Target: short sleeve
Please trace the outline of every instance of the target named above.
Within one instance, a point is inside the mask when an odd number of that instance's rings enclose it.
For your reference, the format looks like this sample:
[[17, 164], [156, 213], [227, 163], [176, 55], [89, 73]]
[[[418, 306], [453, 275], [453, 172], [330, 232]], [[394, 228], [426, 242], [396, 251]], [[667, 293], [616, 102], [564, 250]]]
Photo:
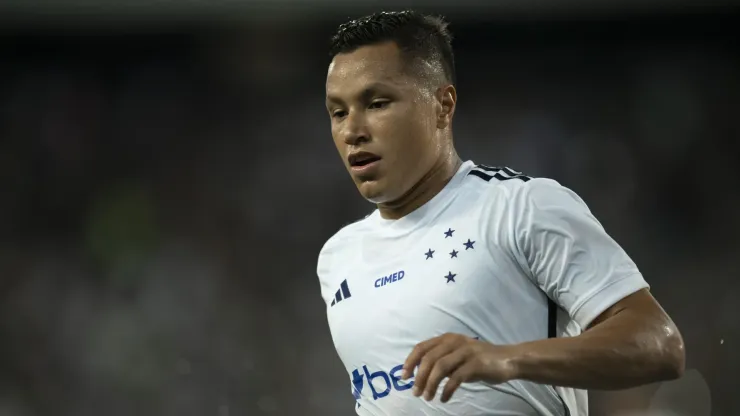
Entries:
[[585, 204], [574, 192], [549, 179], [534, 179], [513, 190], [511, 197], [514, 243], [537, 285], [584, 329], [603, 312], [625, 297], [649, 286], [633, 261], [614, 239], [610, 237]]

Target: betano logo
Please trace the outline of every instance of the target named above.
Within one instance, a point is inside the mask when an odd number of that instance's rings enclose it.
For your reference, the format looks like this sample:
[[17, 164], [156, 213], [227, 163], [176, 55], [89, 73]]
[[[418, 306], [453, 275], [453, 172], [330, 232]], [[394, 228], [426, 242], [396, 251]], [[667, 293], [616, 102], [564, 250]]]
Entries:
[[363, 365], [361, 370], [357, 369], [353, 370], [352, 375], [352, 393], [355, 400], [359, 400], [362, 395], [366, 379], [368, 387], [372, 393], [373, 401], [387, 396], [392, 390], [401, 391], [407, 390], [413, 387], [413, 380], [405, 381], [401, 379], [403, 364], [394, 367], [387, 372], [381, 370], [371, 373], [367, 366]]
[[[412, 388], [414, 384], [414, 378], [416, 374], [416, 369], [409, 380], [405, 381], [401, 379], [403, 364], [399, 364], [391, 369], [387, 372], [381, 370], [371, 373], [367, 366], [363, 364], [362, 369], [354, 369], [352, 372], [352, 395], [357, 402], [362, 397], [366, 379], [374, 401], [389, 395], [392, 389], [400, 392]], [[475, 336], [474, 339], [480, 340], [480, 336]]]

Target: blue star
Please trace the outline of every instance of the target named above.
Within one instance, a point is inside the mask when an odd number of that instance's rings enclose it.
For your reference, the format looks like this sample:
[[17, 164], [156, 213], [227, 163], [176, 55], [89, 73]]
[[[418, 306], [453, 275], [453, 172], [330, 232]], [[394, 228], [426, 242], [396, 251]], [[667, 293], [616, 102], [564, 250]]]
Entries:
[[453, 230], [450, 228], [443, 234], [445, 234], [445, 238], [447, 238], [452, 237], [455, 230]]
[[444, 277], [447, 279], [447, 283], [454, 282], [455, 282], [454, 278], [456, 277], [456, 274], [454, 274], [451, 272], [449, 272], [447, 276]]
[[428, 252], [425, 253], [427, 259], [433, 258], [433, 255], [435, 251], [430, 248]]
[[457, 258], [458, 251], [457, 253], [457, 251], [453, 249], [454, 250], [450, 253], [451, 258]]
[[474, 249], [474, 247], [475, 241], [471, 241], [469, 238], [468, 241], [462, 244], [464, 244], [466, 248], [466, 250], [470, 249]]

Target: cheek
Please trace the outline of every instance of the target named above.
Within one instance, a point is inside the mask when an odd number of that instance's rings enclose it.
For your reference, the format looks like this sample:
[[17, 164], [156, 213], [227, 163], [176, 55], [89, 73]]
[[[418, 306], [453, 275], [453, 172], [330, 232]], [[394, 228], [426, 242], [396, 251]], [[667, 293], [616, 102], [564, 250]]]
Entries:
[[332, 127], [332, 133], [331, 131], [333, 142], [338, 151], [343, 157], [346, 151], [346, 143], [340, 137], [339, 131], [336, 128]]
[[430, 145], [430, 140], [433, 136], [433, 132], [429, 132], [427, 121], [417, 116], [405, 118], [399, 125], [403, 127], [399, 132], [399, 140], [407, 151], [407, 157], [415, 159], [422, 158], [427, 152]]
[[421, 117], [411, 109], [404, 109], [402, 110], [389, 112], [378, 116], [376, 120], [376, 126], [383, 132], [383, 136], [389, 138], [392, 146], [401, 147], [408, 147], [418, 140], [419, 136], [423, 136], [425, 130], [423, 126], [424, 123], [420, 123]]

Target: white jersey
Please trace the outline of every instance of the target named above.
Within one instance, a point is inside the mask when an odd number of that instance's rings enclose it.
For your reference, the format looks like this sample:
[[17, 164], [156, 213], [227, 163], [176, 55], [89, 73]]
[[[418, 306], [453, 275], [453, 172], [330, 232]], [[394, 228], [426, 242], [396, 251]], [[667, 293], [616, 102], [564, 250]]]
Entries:
[[[334, 344], [347, 370], [358, 415], [496, 415], [519, 416], [556, 415], [587, 416], [587, 392], [517, 380], [497, 385], [464, 382], [448, 403], [440, 403], [443, 381], [433, 402], [412, 395], [413, 380], [401, 381], [402, 365], [415, 344], [451, 331], [496, 344], [514, 344], [557, 336], [575, 336], [606, 309], [628, 295], [648, 286], [635, 264], [592, 215], [583, 201], [573, 192], [550, 179], [532, 179], [506, 168], [491, 168], [466, 161], [442, 191], [422, 207], [399, 220], [385, 220], [376, 211], [364, 219], [345, 227], [327, 241], [320, 254], [317, 269]], [[549, 308], [551, 298], [560, 308]], [[548, 320], [552, 310], [558, 319]]]

